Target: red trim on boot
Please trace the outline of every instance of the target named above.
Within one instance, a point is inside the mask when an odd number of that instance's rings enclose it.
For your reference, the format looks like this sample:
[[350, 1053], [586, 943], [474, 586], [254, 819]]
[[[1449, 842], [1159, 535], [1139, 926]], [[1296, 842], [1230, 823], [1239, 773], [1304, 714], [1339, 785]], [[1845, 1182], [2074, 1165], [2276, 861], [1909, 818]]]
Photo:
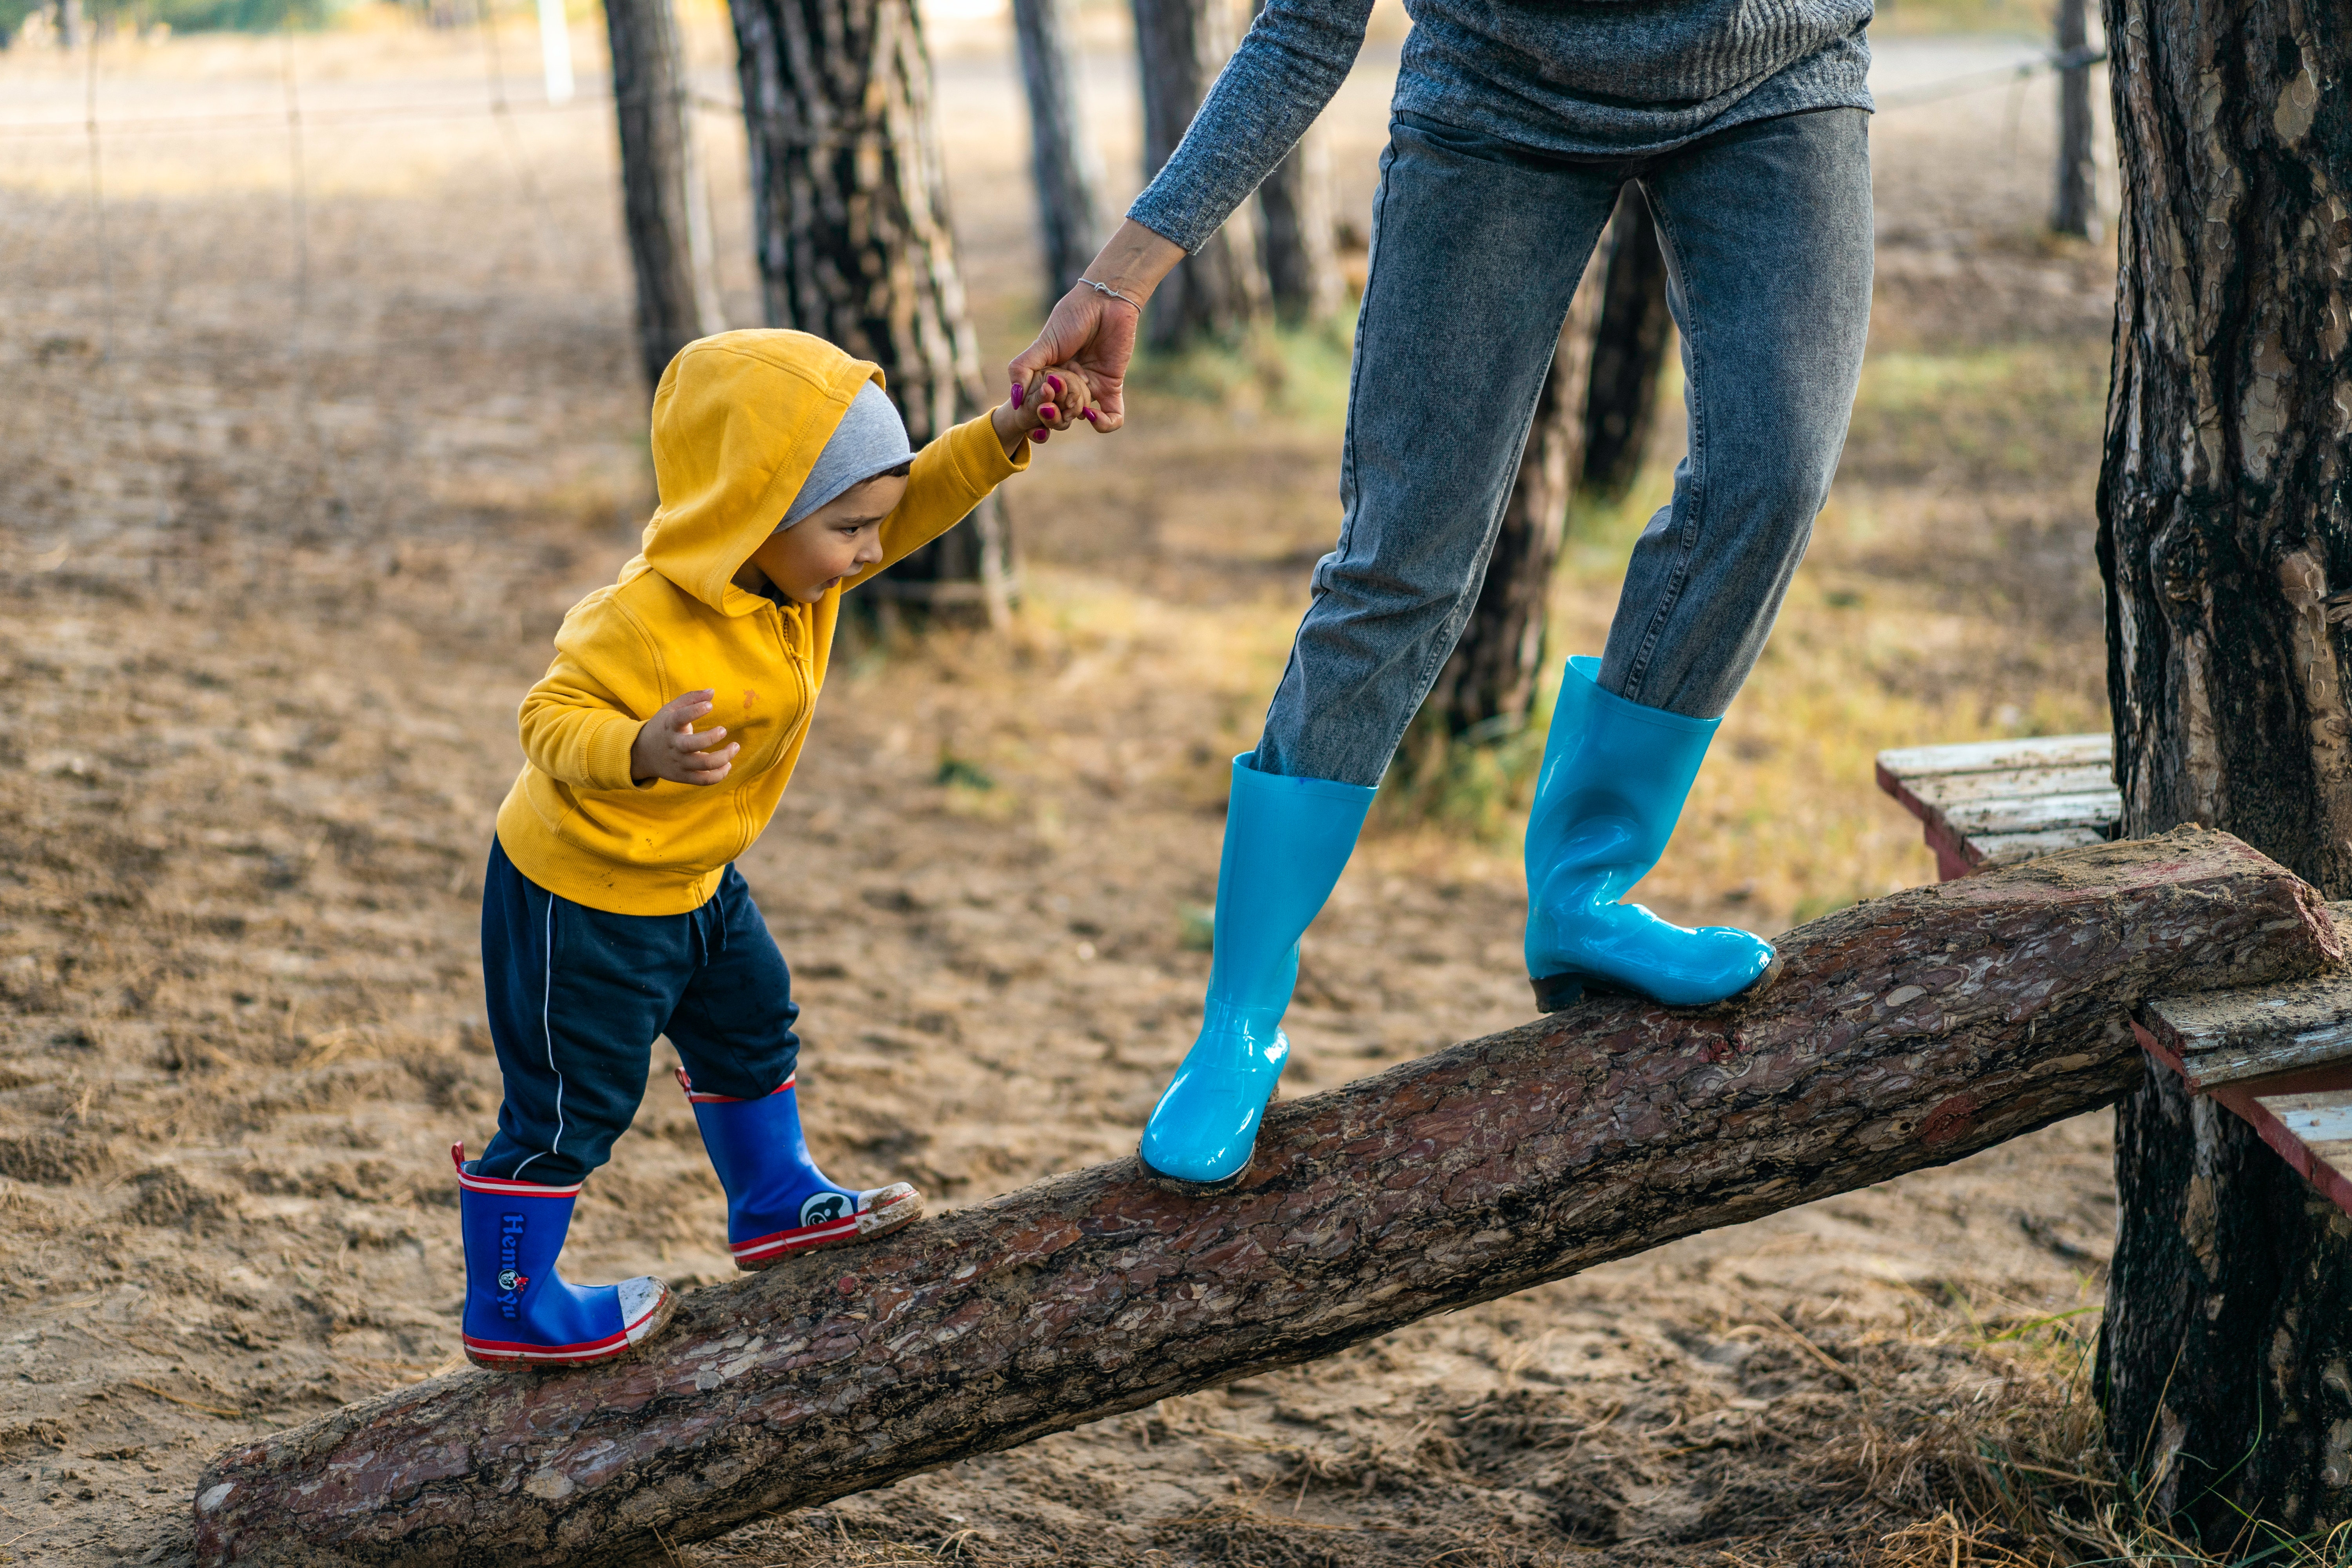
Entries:
[[584, 1180], [566, 1185], [550, 1185], [481, 1175], [467, 1171], [463, 1145], [461, 1142], [452, 1145], [453, 1160], [461, 1186], [473, 1191], [520, 1196], [558, 1198], [576, 1195], [584, 1184]]
[[[758, 1271], [794, 1253], [894, 1231], [921, 1215], [924, 1207], [919, 1192], [906, 1183], [859, 1194], [860, 1206], [849, 1215], [811, 1226], [793, 1227], [730, 1245], [739, 1269]], [[878, 1205], [869, 1203], [872, 1198], [894, 1192], [898, 1194]]]
[[[683, 1068], [675, 1069], [675, 1076], [690, 1101], [708, 1103], [747, 1103], [743, 1097], [730, 1097], [710, 1092], [694, 1090], [688, 1074]], [[796, 1080], [796, 1073], [789, 1077], [776, 1089], [770, 1091], [771, 1095], [783, 1093], [793, 1089]]]

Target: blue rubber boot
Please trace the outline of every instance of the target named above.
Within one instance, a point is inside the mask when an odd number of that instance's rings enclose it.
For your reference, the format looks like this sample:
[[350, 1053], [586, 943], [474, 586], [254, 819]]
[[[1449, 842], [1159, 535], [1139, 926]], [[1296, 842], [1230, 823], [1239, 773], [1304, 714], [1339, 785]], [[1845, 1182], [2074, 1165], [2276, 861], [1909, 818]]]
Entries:
[[1619, 901], [1653, 867], [1664, 849], [1720, 720], [1695, 720], [1627, 700], [1597, 686], [1598, 659], [1570, 658], [1553, 714], [1525, 846], [1529, 906], [1525, 952], [1538, 1007], [1548, 1013], [1570, 1005], [1587, 988], [1639, 994], [1672, 1006], [1716, 1004], [1759, 985], [1771, 972], [1776, 954], [1768, 942], [1733, 927], [1683, 928], [1664, 921], [1641, 905]]
[[646, 1276], [613, 1286], [578, 1288], [562, 1279], [556, 1268], [581, 1184], [555, 1186], [478, 1175], [465, 1159], [462, 1142], [452, 1149], [460, 1184], [460, 1215], [467, 1280], [461, 1335], [467, 1358], [478, 1365], [497, 1368], [557, 1367], [604, 1361], [625, 1353], [666, 1326], [677, 1300], [666, 1283]]
[[923, 1196], [909, 1184], [900, 1183], [861, 1192], [844, 1189], [827, 1179], [810, 1158], [799, 1116], [793, 1078], [759, 1100], [738, 1099], [696, 1090], [682, 1068], [676, 1075], [691, 1103], [706, 1149], [729, 1198], [729, 1243], [739, 1270], [761, 1270], [800, 1252], [878, 1236], [908, 1225], [924, 1213]]
[[1347, 863], [1375, 792], [1374, 788], [1257, 773], [1248, 752], [1234, 759], [1215, 906], [1213, 950], [1202, 1030], [1151, 1114], [1139, 1152], [1148, 1173], [1192, 1191], [1217, 1192], [1239, 1184], [1249, 1165], [1260, 1121], [1288, 1056], [1289, 1045], [1280, 1026], [1297, 974], [1300, 936], [1326, 901]]

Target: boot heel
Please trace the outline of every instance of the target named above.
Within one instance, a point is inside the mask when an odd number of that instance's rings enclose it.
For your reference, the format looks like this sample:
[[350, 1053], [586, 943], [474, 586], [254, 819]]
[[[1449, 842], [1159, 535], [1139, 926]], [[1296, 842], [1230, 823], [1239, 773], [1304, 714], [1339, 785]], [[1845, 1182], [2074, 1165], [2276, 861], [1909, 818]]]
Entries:
[[1229, 1176], [1213, 1182], [1203, 1183], [1173, 1176], [1157, 1170], [1139, 1153], [1138, 1163], [1144, 1176], [1154, 1185], [1180, 1195], [1202, 1197], [1219, 1194], [1236, 1188], [1247, 1175], [1254, 1161], [1254, 1148], [1251, 1161]]
[[1582, 998], [1589, 984], [1589, 978], [1575, 972], [1541, 978], [1529, 978], [1538, 1012], [1548, 1014], [1564, 1010]]

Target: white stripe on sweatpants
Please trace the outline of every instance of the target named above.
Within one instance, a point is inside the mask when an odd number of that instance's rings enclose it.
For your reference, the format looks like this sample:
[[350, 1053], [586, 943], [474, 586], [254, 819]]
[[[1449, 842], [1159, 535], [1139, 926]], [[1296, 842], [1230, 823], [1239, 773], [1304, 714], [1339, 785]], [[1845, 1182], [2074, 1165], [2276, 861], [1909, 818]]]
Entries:
[[553, 1152], [559, 1149], [564, 1124], [562, 1107], [564, 1079], [555, 1062], [551, 1022], [552, 953], [552, 931], [555, 895], [550, 893], [543, 940], [544, 958], [542, 1007], [542, 1030], [550, 1068], [556, 1076], [558, 1084], [556, 1100], [557, 1129], [550, 1150], [535, 1153], [518, 1165], [509, 1179], [519, 1178], [522, 1171], [543, 1153]]

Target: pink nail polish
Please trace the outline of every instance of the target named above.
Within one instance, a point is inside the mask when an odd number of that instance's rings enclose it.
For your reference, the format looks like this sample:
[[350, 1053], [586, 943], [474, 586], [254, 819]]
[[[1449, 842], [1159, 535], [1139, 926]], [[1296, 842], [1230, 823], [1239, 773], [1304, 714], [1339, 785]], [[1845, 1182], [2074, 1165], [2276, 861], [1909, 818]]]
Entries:
[[1034, 429], [1030, 432], [1032, 441], [1042, 444], [1046, 440], [1048, 433], [1043, 429]]
[[1083, 416], [1091, 424], [1098, 424], [1097, 411], [1090, 408], [1084, 411]]
[[1021, 384], [1016, 383], [1012, 385], [1010, 400], [1013, 407], [1017, 410], [1023, 408], [1024, 399], [1024, 392]]
[[1047, 375], [1046, 384], [1053, 395], [1058, 397], [1065, 391], [1061, 379], [1056, 375]]
[[1038, 416], [1043, 420], [1050, 422], [1059, 419], [1059, 415], [1055, 405], [1049, 403], [1039, 406]]

